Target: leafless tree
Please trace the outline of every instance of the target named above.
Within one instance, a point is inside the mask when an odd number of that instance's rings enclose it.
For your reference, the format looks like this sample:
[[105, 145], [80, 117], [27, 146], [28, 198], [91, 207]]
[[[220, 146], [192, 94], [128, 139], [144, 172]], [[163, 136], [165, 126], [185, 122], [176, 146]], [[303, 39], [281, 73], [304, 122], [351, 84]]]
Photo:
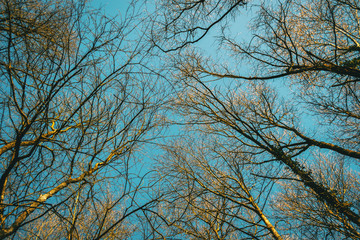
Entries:
[[[97, 239], [107, 230], [106, 239], [130, 239], [136, 230], [135, 224], [131, 224], [128, 218], [123, 219], [122, 223], [115, 224], [118, 220], [123, 218], [124, 213], [128, 210], [125, 203], [127, 199], [123, 199], [124, 197], [113, 196], [115, 191], [104, 188], [95, 193], [94, 189], [83, 187], [74, 188], [75, 191], [70, 200], [64, 201], [63, 205], [54, 211], [41, 217], [41, 221], [34, 221], [22, 227], [17, 234], [18, 238], [25, 239], [59, 239], [63, 238], [74, 239]], [[122, 201], [119, 205], [119, 199]]]
[[[84, 1], [68, 1], [36, 0], [32, 1], [14, 0], [1, 0], [0, 5], [0, 73], [1, 77], [0, 94], [0, 155], [1, 159], [0, 174], [0, 239], [16, 234], [23, 234], [26, 225], [45, 219], [51, 219], [46, 224], [56, 223], [61, 220], [67, 229], [66, 237], [80, 239], [87, 235], [78, 226], [79, 217], [87, 218], [89, 224], [95, 222], [91, 219], [97, 216], [98, 232], [91, 237], [100, 238], [112, 230], [133, 212], [143, 210], [150, 202], [137, 202], [136, 197], [140, 190], [138, 180], [133, 183], [132, 158], [142, 141], [146, 140], [146, 135], [157, 123], [156, 109], [161, 98], [160, 94], [155, 95], [155, 77], [145, 72], [141, 67], [147, 54], [141, 52], [145, 47], [136, 32], [136, 11], [128, 11], [123, 19], [105, 17], [98, 11], [89, 9]], [[117, 183], [111, 186], [112, 191], [118, 192], [115, 199], [103, 202], [98, 198], [103, 181]], [[124, 211], [116, 216], [110, 212], [115, 209]], [[106, 216], [111, 216], [111, 220], [107, 220]], [[78, 208], [89, 209], [83, 211]]]
[[[351, 225], [347, 219], [338, 212], [333, 210], [328, 204], [318, 200], [316, 194], [298, 181], [281, 182], [281, 192], [274, 200], [274, 218], [278, 219], [282, 224], [282, 231], [287, 233], [293, 239], [324, 239], [329, 238], [336, 239], [340, 239], [345, 237], [349, 239], [358, 239], [359, 231]], [[314, 156], [315, 162], [306, 167], [313, 169], [313, 173], [314, 177], [331, 191], [343, 198], [342, 201], [351, 202], [357, 207], [359, 205], [358, 200], [359, 189], [360, 185], [357, 173], [350, 170], [351, 166], [338, 156], [336, 158], [319, 153]]]
[[[178, 95], [174, 99], [174, 108], [181, 113], [178, 121], [183, 124], [204, 126], [199, 131], [236, 140], [239, 153], [245, 151], [251, 155], [254, 166], [261, 165], [265, 168], [271, 169], [278, 165], [279, 171], [262, 174], [252, 173], [258, 177], [272, 180], [277, 186], [270, 195], [272, 199], [281, 186], [291, 186], [295, 189], [301, 188], [304, 195], [309, 196], [309, 205], [303, 202], [288, 188], [287, 198], [283, 195], [283, 201], [290, 204], [296, 202], [304, 213], [301, 219], [292, 214], [294, 223], [302, 220], [302, 225], [306, 224], [304, 219], [310, 205], [314, 204], [313, 215], [308, 218], [315, 219], [314, 214], [324, 211], [317, 219], [327, 216], [322, 222], [320, 236], [326, 236], [333, 239], [342, 238], [359, 238], [360, 218], [358, 201], [360, 197], [355, 190], [343, 191], [341, 186], [335, 184], [338, 179], [352, 179], [349, 187], [358, 182], [359, 138], [359, 61], [359, 2], [350, 0], [336, 0], [308, 1], [287, 0], [253, 5], [253, 9], [258, 10], [257, 17], [252, 23], [253, 37], [249, 42], [239, 40], [235, 37], [222, 35], [221, 47], [228, 47], [229, 53], [239, 65], [237, 66], [223, 64], [215, 59], [207, 58], [200, 52], [188, 45], [183, 45], [181, 50], [172, 55], [174, 79], [180, 83]], [[317, 161], [316, 153], [327, 154], [348, 164], [345, 172], [328, 171], [328, 183], [324, 179], [326, 168], [311, 164]], [[243, 63], [249, 63], [249, 75], [240, 71]], [[287, 87], [288, 94], [281, 94], [277, 89], [280, 85]], [[289, 217], [295, 208], [288, 208], [284, 216]], [[299, 225], [288, 223], [292, 227], [294, 232]], [[236, 15], [238, 8], [233, 8], [231, 15]], [[225, 84], [225, 79], [233, 80]], [[274, 85], [269, 80], [276, 80]], [[354, 173], [350, 174], [351, 167]]]
[[242, 0], [212, 0], [208, 1], [200, 0], [161, 0], [156, 2], [155, 0], [157, 8], [151, 19], [152, 24], [151, 39], [152, 43], [163, 51], [168, 52], [179, 50], [187, 46], [197, 42], [204, 38], [209, 33], [211, 29], [234, 16], [236, 9], [246, 4], [246, 1]]
[[275, 227], [268, 218], [263, 210], [267, 203], [267, 198], [274, 184], [271, 180], [257, 177], [257, 175], [263, 175], [275, 169], [263, 169], [261, 165], [254, 166], [252, 156], [243, 152], [234, 150], [233, 141], [225, 138], [220, 138], [213, 135], [209, 136], [201, 136], [192, 132], [193, 137], [188, 137], [179, 142], [168, 144], [172, 147], [166, 147], [165, 155], [160, 158], [159, 173], [164, 199], [161, 204], [162, 209], [158, 213], [171, 230], [168, 234], [175, 236], [183, 236], [187, 239], [262, 239], [267, 238], [282, 239]]

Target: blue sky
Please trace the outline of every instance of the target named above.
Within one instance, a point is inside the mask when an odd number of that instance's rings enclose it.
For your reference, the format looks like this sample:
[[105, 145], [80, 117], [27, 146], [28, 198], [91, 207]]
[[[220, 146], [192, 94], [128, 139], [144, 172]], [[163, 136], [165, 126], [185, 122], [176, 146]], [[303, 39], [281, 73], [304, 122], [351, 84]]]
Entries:
[[104, 9], [107, 15], [108, 14], [109, 14], [113, 16], [119, 14], [121, 14], [121, 12], [126, 11], [127, 8], [129, 4], [129, 0], [94, 0], [90, 2], [90, 5], [95, 6], [93, 7], [98, 8], [100, 7]]

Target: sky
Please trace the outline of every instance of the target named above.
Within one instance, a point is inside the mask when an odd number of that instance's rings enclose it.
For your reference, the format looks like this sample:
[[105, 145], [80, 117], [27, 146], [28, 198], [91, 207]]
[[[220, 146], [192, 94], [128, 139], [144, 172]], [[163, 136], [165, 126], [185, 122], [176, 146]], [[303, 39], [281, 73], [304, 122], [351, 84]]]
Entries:
[[[251, 75], [252, 67], [247, 64], [241, 63], [235, 58], [231, 57], [225, 53], [224, 49], [221, 49], [222, 46], [218, 44], [218, 37], [221, 33], [221, 24], [218, 27], [211, 30], [208, 35], [197, 43], [195, 45], [202, 53], [213, 58], [217, 63], [224, 63], [231, 67], [229, 68], [234, 70], [234, 74], [239, 73], [243, 75]], [[238, 40], [250, 40], [251, 34], [249, 29], [250, 25], [257, 13], [250, 7], [246, 7], [241, 10], [234, 22], [230, 24], [226, 31], [228, 35], [237, 39]], [[89, 3], [95, 8], [101, 8], [104, 13], [105, 14], [110, 17], [117, 16], [123, 17], [128, 7], [131, 0], [94, 0]], [[278, 92], [281, 96], [288, 100], [292, 98], [291, 86], [288, 84], [284, 84], [284, 80], [278, 80], [269, 82]], [[303, 117], [302, 121], [305, 125], [312, 126], [315, 119], [308, 115]], [[228, 79], [223, 79], [220, 84], [229, 84], [231, 81], [236, 84], [236, 82]], [[219, 85], [219, 82], [215, 83]]]
[[[220, 25], [210, 31], [208, 35], [197, 43], [195, 45], [203, 54], [212, 57], [217, 63], [225, 63], [233, 69], [235, 74], [239, 73], [243, 75], [251, 75], [252, 67], [247, 64], [241, 63], [235, 58], [231, 57], [225, 53], [224, 49], [220, 49], [224, 46], [219, 45], [218, 38], [221, 33], [221, 25]], [[234, 21], [230, 24], [226, 31], [228, 35], [241, 41], [247, 41], [251, 39], [251, 33], [249, 29], [251, 23], [257, 14], [254, 9], [250, 7], [247, 7], [240, 10], [240, 14], [237, 15]], [[110, 17], [117, 16], [123, 17], [128, 7], [131, 0], [93, 0], [89, 3], [95, 8], [101, 8], [104, 13], [105, 14]], [[292, 96], [289, 86], [286, 86], [282, 80], [268, 82], [273, 85], [282, 97], [289, 100]], [[236, 84], [236, 82], [229, 79], [222, 79], [221, 82], [216, 82], [216, 84]], [[303, 122], [312, 124], [310, 123], [315, 120], [307, 116]], [[153, 1], [149, 1], [150, 4]]]
[[103, 8], [106, 13], [111, 15], [113, 16], [119, 14], [127, 9], [127, 8], [129, 4], [129, 0], [92, 0], [90, 3], [90, 5], [94, 6], [95, 8], [99, 8], [99, 7]]
[[[218, 44], [218, 37], [221, 33], [221, 24], [218, 27], [211, 30], [208, 35], [197, 43], [194, 45], [204, 54], [212, 57], [219, 63], [226, 63], [232, 69], [234, 69], [234, 74], [239, 73], [243, 75], [247, 75], [251, 73], [252, 67], [247, 64], [241, 63], [235, 58], [226, 55], [224, 49], [221, 49], [222, 46]], [[250, 40], [251, 36], [251, 33], [249, 29], [250, 25], [257, 13], [252, 8], [248, 7], [242, 9], [236, 18], [234, 22], [230, 24], [226, 31], [228, 35], [242, 41]], [[129, 5], [130, 0], [94, 0], [89, 3], [95, 8], [101, 8], [104, 13], [105, 14], [110, 17], [117, 16], [123, 17]], [[271, 81], [267, 82], [276, 89], [280, 96], [288, 100], [292, 98], [291, 86], [288, 84], [284, 84], [284, 79]], [[309, 129], [317, 119], [307, 114], [302, 116], [302, 125]], [[214, 83], [216, 84], [225, 85], [232, 84], [236, 84], [237, 80], [223, 79], [219, 82]]]

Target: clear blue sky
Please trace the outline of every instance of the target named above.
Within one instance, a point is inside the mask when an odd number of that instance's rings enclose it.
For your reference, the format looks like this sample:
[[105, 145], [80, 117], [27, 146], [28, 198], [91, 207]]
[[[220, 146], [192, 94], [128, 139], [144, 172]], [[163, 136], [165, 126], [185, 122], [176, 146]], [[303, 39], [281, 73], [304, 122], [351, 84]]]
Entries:
[[111, 16], [120, 15], [124, 12], [125, 12], [129, 4], [130, 0], [92, 0], [91, 2], [90, 0], [90, 5], [96, 7], [94, 8], [98, 8], [101, 7], [105, 12], [105, 13], [110, 15]]

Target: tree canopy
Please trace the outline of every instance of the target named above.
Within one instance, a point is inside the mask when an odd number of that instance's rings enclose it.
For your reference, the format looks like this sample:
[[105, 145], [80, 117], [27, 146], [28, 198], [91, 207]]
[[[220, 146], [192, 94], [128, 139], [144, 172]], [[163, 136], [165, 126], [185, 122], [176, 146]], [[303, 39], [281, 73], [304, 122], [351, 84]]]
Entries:
[[[1, 0], [0, 5], [0, 72], [1, 76], [0, 95], [0, 141], [0, 238], [41, 239], [293, 239], [360, 239], [360, 151], [359, 146], [360, 134], [360, 3], [355, 0], [282, 0], [267, 2], [235, 0], [176, 0], [132, 1], [123, 16], [111, 17], [93, 8], [86, 1], [18, 0]], [[246, 12], [253, 12], [247, 32], [237, 32], [237, 23]], [[203, 49], [201, 43], [217, 34], [213, 49]]]

